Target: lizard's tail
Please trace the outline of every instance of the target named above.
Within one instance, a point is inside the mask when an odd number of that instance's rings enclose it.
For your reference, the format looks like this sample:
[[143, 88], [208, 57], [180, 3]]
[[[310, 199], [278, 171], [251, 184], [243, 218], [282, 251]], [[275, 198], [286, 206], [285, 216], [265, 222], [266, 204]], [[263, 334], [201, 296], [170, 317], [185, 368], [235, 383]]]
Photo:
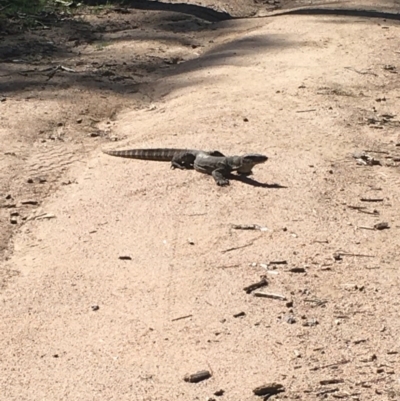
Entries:
[[141, 149], [119, 150], [101, 150], [106, 154], [113, 156], [127, 158], [144, 160], [159, 161], [172, 161], [174, 155], [182, 151], [182, 149], [164, 148], [156, 148], [152, 149]]

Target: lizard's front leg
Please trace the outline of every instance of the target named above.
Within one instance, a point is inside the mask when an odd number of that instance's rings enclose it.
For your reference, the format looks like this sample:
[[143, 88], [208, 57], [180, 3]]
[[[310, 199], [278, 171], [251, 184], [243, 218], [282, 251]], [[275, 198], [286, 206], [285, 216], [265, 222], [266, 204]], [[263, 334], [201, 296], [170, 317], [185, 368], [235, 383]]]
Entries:
[[224, 168], [220, 167], [222, 168], [218, 168], [212, 171], [211, 175], [212, 175], [218, 186], [225, 186], [229, 185], [229, 180], [224, 176], [230, 173], [228, 172], [226, 168]]

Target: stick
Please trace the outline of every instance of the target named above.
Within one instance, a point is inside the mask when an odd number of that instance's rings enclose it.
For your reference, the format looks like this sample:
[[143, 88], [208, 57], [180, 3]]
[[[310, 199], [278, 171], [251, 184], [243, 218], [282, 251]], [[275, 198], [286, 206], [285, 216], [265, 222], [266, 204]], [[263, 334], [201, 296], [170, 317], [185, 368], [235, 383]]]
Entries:
[[372, 153], [376, 153], [385, 154], [389, 154], [389, 152], [387, 151], [382, 151], [370, 150], [366, 150], [363, 152]]
[[276, 299], [280, 300], [285, 301], [288, 299], [282, 295], [278, 294], [269, 293], [261, 292], [255, 292], [252, 294], [256, 297], [263, 297], [267, 298]]
[[385, 200], [382, 198], [360, 198], [361, 201], [366, 202], [382, 202]]
[[316, 109], [309, 109], [307, 110], [301, 110], [295, 112], [297, 113], [303, 113], [316, 111]]
[[357, 70], [351, 67], [344, 67], [344, 68], [362, 75], [368, 75], [379, 76], [375, 73], [367, 71], [363, 71]]
[[172, 322], [181, 320], [189, 318], [193, 316], [192, 314], [184, 316], [183, 316], [176, 318], [175, 318], [171, 320]]
[[230, 248], [229, 248], [220, 252], [224, 253], [229, 252], [231, 251], [240, 249], [253, 245], [254, 241], [251, 242], [241, 246]]
[[268, 229], [267, 227], [263, 227], [259, 225], [255, 224], [247, 225], [236, 225], [232, 224], [232, 228], [234, 229], [249, 230], [254, 230], [267, 231]]
[[360, 254], [346, 253], [342, 252], [338, 252], [339, 255], [346, 256], [363, 257], [368, 257], [373, 258], [376, 256], [370, 255]]

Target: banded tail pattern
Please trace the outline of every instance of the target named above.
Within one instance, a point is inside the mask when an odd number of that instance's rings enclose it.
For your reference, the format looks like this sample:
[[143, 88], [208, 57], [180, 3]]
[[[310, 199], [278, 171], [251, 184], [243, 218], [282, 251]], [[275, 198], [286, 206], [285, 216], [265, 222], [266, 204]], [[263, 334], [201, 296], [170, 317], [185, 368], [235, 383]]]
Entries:
[[155, 148], [151, 149], [141, 149], [119, 150], [103, 150], [103, 153], [113, 156], [127, 158], [144, 160], [159, 161], [172, 161], [175, 155], [185, 151], [185, 149], [165, 148]]

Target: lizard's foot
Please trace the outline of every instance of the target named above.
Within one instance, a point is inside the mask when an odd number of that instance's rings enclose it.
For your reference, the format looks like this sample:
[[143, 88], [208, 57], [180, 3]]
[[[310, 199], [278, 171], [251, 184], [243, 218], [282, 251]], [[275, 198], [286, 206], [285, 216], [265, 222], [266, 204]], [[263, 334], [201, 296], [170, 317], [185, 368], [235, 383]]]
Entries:
[[221, 179], [223, 178], [219, 179], [216, 181], [218, 186], [227, 186], [231, 183], [228, 182], [230, 181], [226, 179]]
[[211, 172], [211, 174], [213, 177], [218, 186], [225, 186], [229, 185], [229, 181], [226, 177], [226, 175], [229, 175], [229, 172], [225, 171], [224, 167], [220, 168], [218, 168], [215, 170]]

